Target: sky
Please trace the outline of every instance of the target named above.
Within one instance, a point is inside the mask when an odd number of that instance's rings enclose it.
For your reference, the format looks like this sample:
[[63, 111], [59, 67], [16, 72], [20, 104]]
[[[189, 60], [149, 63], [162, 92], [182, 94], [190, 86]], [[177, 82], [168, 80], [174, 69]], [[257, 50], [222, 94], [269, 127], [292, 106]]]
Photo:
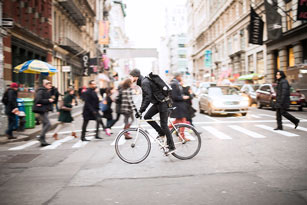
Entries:
[[160, 38], [164, 33], [163, 27], [164, 25], [164, 9], [167, 7], [172, 5], [172, 3], [185, 2], [187, 0], [124, 0], [124, 2], [127, 6], [126, 10], [127, 14], [125, 21], [126, 31], [130, 39], [133, 43], [133, 47], [148, 48], [158, 48], [159, 44]]

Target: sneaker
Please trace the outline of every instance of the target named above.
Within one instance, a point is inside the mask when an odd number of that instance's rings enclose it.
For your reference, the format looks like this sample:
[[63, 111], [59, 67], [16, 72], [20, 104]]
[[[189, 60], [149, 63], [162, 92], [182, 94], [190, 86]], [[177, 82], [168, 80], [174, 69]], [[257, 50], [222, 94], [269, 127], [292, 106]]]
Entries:
[[167, 156], [175, 152], [176, 152], [176, 148], [171, 148], [167, 151], [169, 152], [166, 152], [166, 156]]
[[106, 128], [105, 131], [106, 135], [111, 136], [111, 130], [108, 128]]

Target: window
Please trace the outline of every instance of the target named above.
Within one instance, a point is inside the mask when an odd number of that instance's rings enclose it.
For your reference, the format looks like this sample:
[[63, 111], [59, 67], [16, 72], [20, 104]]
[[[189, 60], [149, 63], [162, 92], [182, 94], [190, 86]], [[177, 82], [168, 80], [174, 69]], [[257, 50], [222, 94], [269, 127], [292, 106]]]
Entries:
[[289, 47], [288, 50], [288, 65], [289, 67], [293, 67], [295, 64], [295, 60], [293, 51], [293, 47]]
[[293, 17], [292, 6], [292, 1], [287, 1], [286, 6], [286, 26], [287, 30], [288, 30], [292, 29], [293, 23], [293, 19], [292, 21]]
[[178, 47], [183, 48], [185, 47], [185, 44], [178, 44]]
[[262, 52], [258, 52], [257, 55], [257, 73], [260, 74], [264, 74], [264, 63], [263, 56], [263, 52], [261, 51]]
[[248, 58], [248, 71], [254, 71], [254, 69], [253, 62], [254, 64], [253, 59], [253, 55], [249, 55]]

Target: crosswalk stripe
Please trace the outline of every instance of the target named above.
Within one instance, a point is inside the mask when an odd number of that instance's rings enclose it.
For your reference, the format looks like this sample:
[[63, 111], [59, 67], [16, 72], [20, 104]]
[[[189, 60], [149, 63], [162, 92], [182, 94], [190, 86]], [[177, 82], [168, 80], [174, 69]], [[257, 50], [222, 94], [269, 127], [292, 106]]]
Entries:
[[[87, 144], [88, 144], [89, 141], [84, 141], [80, 140], [71, 147], [73, 148], [78, 148], [83, 147]], [[86, 137], [86, 139], [91, 140], [95, 138], [92, 136], [90, 137]]]
[[202, 126], [202, 128], [206, 130], [217, 137], [217, 138], [222, 139], [232, 139], [231, 137], [221, 132], [217, 129], [213, 127], [209, 126]]
[[252, 114], [251, 114], [248, 116], [255, 118], [262, 118], [260, 116]]
[[240, 132], [241, 132], [254, 138], [266, 138], [266, 137], [262, 135], [257, 133], [244, 128], [236, 125], [230, 125], [227, 127], [229, 127]]
[[35, 144], [39, 143], [39, 141], [31, 141], [27, 143], [26, 144], [11, 148], [8, 150], [21, 150], [25, 148], [29, 147]]
[[257, 114], [259, 115], [269, 117], [275, 118], [275, 116], [274, 115], [264, 114]]
[[[306, 131], [307, 133], [307, 128], [306, 128], [299, 126], [296, 128], [297, 130]], [[285, 126], [289, 127], [294, 128], [294, 125], [292, 124], [286, 124], [282, 125]]]
[[278, 133], [285, 136], [292, 137], [299, 136], [299, 135], [291, 133], [286, 131], [280, 130], [273, 130], [273, 128], [269, 126], [265, 125], [256, 125], [254, 126], [259, 127], [267, 130], [273, 132]]
[[51, 145], [41, 148], [41, 150], [45, 150], [54, 149], [61, 145], [63, 143], [71, 140], [75, 138], [72, 136], [68, 136], [64, 138], [56, 141], [51, 144]]

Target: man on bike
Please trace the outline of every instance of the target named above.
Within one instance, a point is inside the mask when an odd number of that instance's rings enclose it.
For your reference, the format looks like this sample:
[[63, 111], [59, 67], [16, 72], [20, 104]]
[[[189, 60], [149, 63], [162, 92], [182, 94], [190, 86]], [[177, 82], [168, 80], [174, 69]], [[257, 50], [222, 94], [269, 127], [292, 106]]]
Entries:
[[173, 141], [172, 136], [168, 127], [168, 103], [165, 101], [158, 100], [162, 98], [158, 95], [162, 95], [162, 93], [158, 93], [162, 90], [149, 78], [147, 77], [144, 78], [140, 73], [140, 70], [135, 69], [130, 72], [132, 82], [136, 82], [142, 89], [142, 102], [139, 111], [136, 110], [136, 115], [135, 113], [136, 118], [141, 118], [143, 112], [146, 110], [150, 103], [153, 104], [143, 118], [146, 120], [151, 120], [153, 116], [159, 113], [160, 115], [160, 126], [154, 121], [147, 121], [158, 133], [160, 137], [167, 137], [168, 150], [167, 154], [170, 154], [176, 151], [176, 149]]

